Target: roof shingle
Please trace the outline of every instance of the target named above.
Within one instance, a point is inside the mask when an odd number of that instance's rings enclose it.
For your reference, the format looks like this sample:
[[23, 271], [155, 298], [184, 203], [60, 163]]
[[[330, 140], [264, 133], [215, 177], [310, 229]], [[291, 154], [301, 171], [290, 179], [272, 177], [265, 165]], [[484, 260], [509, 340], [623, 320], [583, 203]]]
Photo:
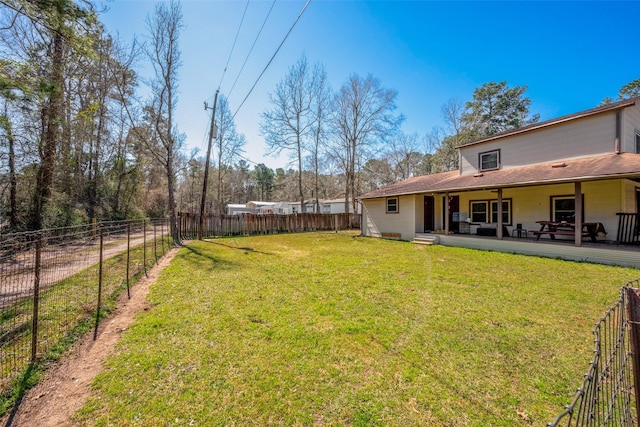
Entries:
[[460, 175], [458, 170], [414, 177], [362, 195], [359, 199], [368, 199], [422, 193], [432, 193], [453, 192], [536, 185], [615, 178], [640, 178], [640, 154], [622, 153], [567, 160], [485, 172], [474, 175]]

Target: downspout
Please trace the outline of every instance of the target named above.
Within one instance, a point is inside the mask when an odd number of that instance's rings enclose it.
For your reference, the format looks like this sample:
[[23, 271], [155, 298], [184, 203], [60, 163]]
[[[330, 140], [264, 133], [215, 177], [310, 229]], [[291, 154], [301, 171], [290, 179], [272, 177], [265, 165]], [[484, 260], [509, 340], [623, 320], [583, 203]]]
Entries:
[[614, 151], [615, 149], [615, 154], [620, 154], [621, 152], [621, 126], [622, 122], [621, 117], [622, 112], [619, 108], [619, 110], [616, 110], [616, 120], [615, 133], [616, 131], [615, 138], [615, 144]]

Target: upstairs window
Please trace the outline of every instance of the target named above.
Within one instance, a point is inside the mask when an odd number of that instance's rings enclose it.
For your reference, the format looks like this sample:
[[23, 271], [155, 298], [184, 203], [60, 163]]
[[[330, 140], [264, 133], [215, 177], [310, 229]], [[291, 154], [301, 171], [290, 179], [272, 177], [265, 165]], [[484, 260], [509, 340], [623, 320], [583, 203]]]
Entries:
[[486, 171], [498, 169], [500, 166], [500, 150], [491, 151], [479, 154], [479, 171]]
[[386, 213], [398, 213], [399, 211], [399, 204], [397, 196], [392, 198], [387, 198], [386, 201]]
[[640, 154], [640, 131], [636, 131], [635, 138], [635, 152], [636, 154]]

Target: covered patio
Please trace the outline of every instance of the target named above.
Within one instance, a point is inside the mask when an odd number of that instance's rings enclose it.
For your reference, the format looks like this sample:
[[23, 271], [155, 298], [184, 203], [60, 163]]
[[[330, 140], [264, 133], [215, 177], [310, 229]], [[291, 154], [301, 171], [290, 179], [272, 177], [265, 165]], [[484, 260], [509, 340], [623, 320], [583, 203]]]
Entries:
[[[504, 238], [505, 225], [512, 226], [505, 218], [511, 218], [511, 212], [504, 212], [505, 192], [517, 189], [535, 191], [540, 188], [561, 184], [570, 185], [571, 190], [563, 194], [563, 198], [572, 202], [573, 208], [569, 216], [563, 217], [558, 213], [547, 214], [557, 218], [541, 215], [536, 218], [529, 217], [528, 231], [538, 238], [544, 235], [552, 239], [557, 236], [572, 237], [576, 246], [582, 246], [585, 239], [595, 241], [595, 233], [599, 230], [606, 233], [602, 223], [607, 223], [607, 232], [614, 232], [609, 238], [619, 236], [621, 226], [616, 215], [622, 214], [617, 212], [608, 212], [606, 218], [602, 217], [602, 211], [597, 215], [590, 214], [589, 222], [585, 220], [584, 205], [585, 184], [592, 186], [593, 183], [618, 180], [626, 180], [631, 183], [640, 181], [640, 171], [637, 164], [638, 159], [637, 155], [614, 154], [589, 158], [503, 170], [469, 176], [457, 176], [447, 180], [439, 194], [443, 195], [443, 228], [448, 235], [450, 231], [458, 231], [453, 225], [455, 211], [459, 206], [451, 207], [451, 195], [474, 192], [489, 191], [495, 195], [495, 237], [499, 240]], [[640, 196], [636, 196], [635, 204], [632, 200], [622, 201], [619, 210], [628, 209], [638, 211], [640, 203]], [[621, 196], [631, 200], [634, 191], [629, 184], [629, 190], [623, 190]], [[604, 190], [597, 198], [604, 196], [609, 190]], [[469, 208], [469, 219], [474, 214]], [[631, 228], [637, 228], [635, 221]], [[629, 196], [623, 194], [629, 191]]]
[[580, 262], [586, 262], [620, 266], [640, 269], [640, 245], [624, 245], [607, 242], [582, 242], [581, 246], [577, 246], [570, 240], [537, 240], [533, 237], [523, 238], [504, 236], [499, 240], [494, 237], [490, 237], [475, 235], [455, 234], [416, 233], [416, 239], [425, 238], [436, 244], [448, 246], [526, 255], [561, 259]]

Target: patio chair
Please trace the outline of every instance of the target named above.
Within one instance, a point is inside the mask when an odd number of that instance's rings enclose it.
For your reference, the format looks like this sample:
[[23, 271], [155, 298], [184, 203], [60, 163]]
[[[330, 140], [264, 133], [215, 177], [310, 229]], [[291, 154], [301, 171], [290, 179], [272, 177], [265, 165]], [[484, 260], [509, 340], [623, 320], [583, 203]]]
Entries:
[[527, 238], [529, 232], [525, 229], [523, 229], [523, 225], [519, 222], [514, 229], [512, 231], [512, 237], [523, 238], [521, 237]]

